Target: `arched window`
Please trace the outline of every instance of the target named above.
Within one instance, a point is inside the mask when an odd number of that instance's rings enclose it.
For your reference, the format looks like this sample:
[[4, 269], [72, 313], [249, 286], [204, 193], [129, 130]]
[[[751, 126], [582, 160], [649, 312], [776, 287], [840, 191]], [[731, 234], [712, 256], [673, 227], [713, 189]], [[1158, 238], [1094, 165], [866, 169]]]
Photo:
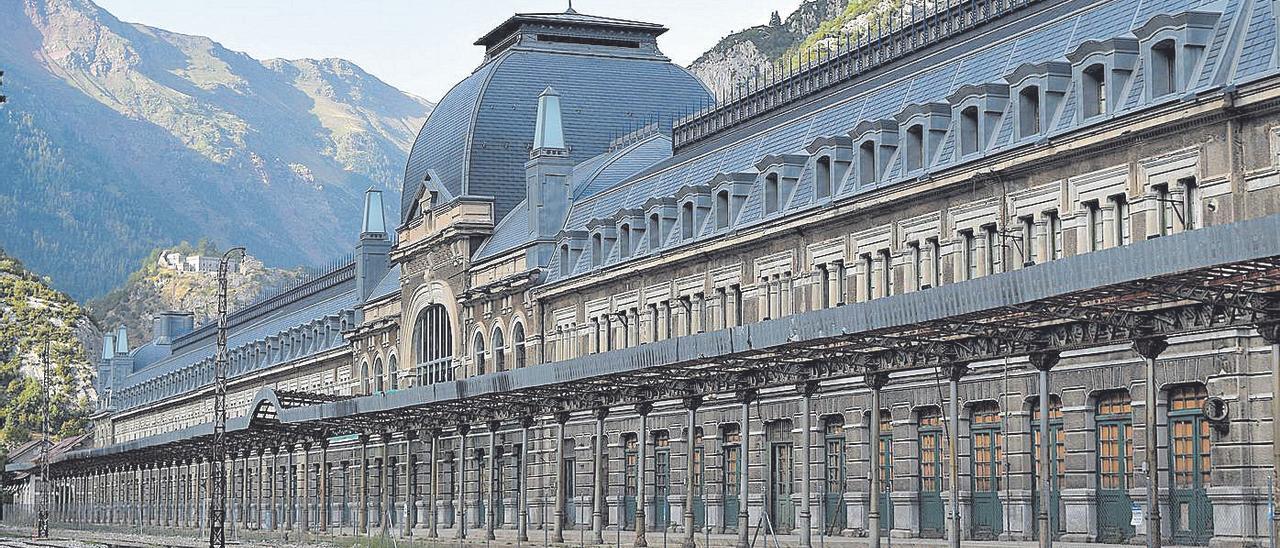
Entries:
[[866, 140], [859, 146], [858, 169], [858, 179], [860, 184], [870, 184], [874, 182], [877, 175], [876, 143], [872, 140]]
[[372, 394], [372, 379], [370, 375], [369, 364], [367, 361], [362, 361], [361, 365], [359, 381], [361, 383], [360, 390], [361, 394]]
[[592, 234], [592, 265], [598, 267], [603, 263], [603, 239], [600, 233]]
[[440, 304], [429, 305], [417, 314], [413, 330], [412, 351], [415, 373], [419, 385], [425, 385], [452, 380], [453, 337], [447, 310]]
[[385, 387], [383, 373], [383, 363], [381, 358], [376, 358], [373, 367], [373, 379], [375, 391], [380, 393], [385, 391]]
[[1024, 138], [1040, 134], [1040, 121], [1041, 117], [1039, 88], [1035, 86], [1027, 86], [1019, 91], [1019, 137]]
[[764, 201], [765, 214], [773, 213], [779, 210], [780, 204], [780, 198], [779, 179], [777, 173], [771, 173], [765, 177], [764, 190], [765, 190]]
[[561, 245], [559, 256], [560, 264], [559, 269], [561, 277], [568, 276], [572, 268], [570, 257], [569, 245]]
[[632, 252], [631, 239], [631, 234], [630, 225], [624, 223], [619, 227], [618, 242], [620, 254], [621, 257], [626, 258], [630, 257]]
[[646, 231], [649, 241], [649, 247], [651, 251], [658, 249], [661, 245], [660, 222], [659, 214], [651, 214], [648, 221], [648, 227]]
[[694, 216], [694, 204], [691, 202], [685, 202], [682, 207], [681, 215], [682, 227], [682, 239], [686, 240], [690, 240], [694, 238], [694, 231], [695, 227]]
[[394, 354], [388, 357], [387, 376], [387, 384], [390, 390], [394, 390], [398, 388], [396, 380], [398, 373], [398, 359]]
[[913, 171], [921, 169], [924, 164], [924, 131], [922, 125], [918, 124], [908, 127], [907, 132], [905, 156], [905, 166], [907, 171]]
[[815, 195], [820, 199], [831, 196], [834, 176], [832, 160], [829, 156], [821, 156], [816, 162], [816, 168]]
[[1152, 97], [1161, 97], [1178, 91], [1177, 68], [1177, 54], [1175, 40], [1167, 39], [1159, 42], [1152, 46], [1151, 54], [1152, 66], [1151, 75]]
[[961, 113], [960, 139], [961, 155], [967, 155], [977, 153], [981, 147], [979, 135], [979, 120], [978, 109], [975, 105], [963, 109]]
[[485, 346], [483, 336], [481, 333], [476, 333], [473, 344], [473, 356], [476, 367], [476, 375], [482, 375], [486, 373]]
[[513, 346], [514, 368], [521, 368], [527, 366], [527, 360], [525, 344], [525, 331], [522, 323], [515, 323], [513, 327]]
[[717, 193], [715, 211], [717, 229], [724, 229], [728, 227], [730, 214], [729, 207], [729, 192], [726, 190], [722, 190]]
[[1085, 119], [1107, 113], [1107, 93], [1105, 67], [1102, 63], [1097, 63], [1085, 68], [1082, 72], [1082, 96], [1083, 115]]
[[503, 333], [501, 327], [495, 327], [491, 340], [492, 342], [492, 351], [494, 359], [494, 370], [498, 372], [506, 371], [505, 352], [505, 343]]

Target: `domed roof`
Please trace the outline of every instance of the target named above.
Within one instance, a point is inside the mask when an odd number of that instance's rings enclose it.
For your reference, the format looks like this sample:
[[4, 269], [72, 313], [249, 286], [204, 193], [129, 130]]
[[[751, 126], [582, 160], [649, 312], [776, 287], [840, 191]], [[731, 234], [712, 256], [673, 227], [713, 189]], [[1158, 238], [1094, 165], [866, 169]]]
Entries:
[[409, 154], [402, 191], [401, 222], [406, 221], [422, 183], [429, 176], [451, 195], [493, 196], [497, 220], [526, 198], [524, 165], [533, 140], [538, 96], [548, 85], [560, 92], [565, 140], [571, 161], [580, 162], [606, 151], [612, 139], [655, 120], [668, 127], [673, 117], [714, 100], [704, 85], [683, 68], [675, 65], [656, 48], [656, 37], [666, 29], [654, 24], [609, 20], [608, 27], [597, 24], [601, 19], [573, 14], [540, 15], [509, 18], [498, 30], [511, 33], [504, 39], [487, 34], [483, 44], [488, 46], [485, 63], [446, 94], [425, 122]]

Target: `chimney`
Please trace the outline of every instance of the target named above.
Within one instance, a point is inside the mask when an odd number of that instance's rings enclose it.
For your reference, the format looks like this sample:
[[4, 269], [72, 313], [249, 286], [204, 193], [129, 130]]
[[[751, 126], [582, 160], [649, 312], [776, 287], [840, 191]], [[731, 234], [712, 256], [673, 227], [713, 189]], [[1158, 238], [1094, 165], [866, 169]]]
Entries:
[[570, 177], [573, 165], [564, 139], [562, 114], [559, 93], [549, 86], [539, 95], [534, 142], [526, 168], [527, 199], [529, 232], [530, 236], [537, 239], [553, 239], [562, 228], [568, 211], [571, 198]]
[[356, 283], [361, 301], [365, 300], [390, 269], [389, 255], [392, 245], [387, 232], [381, 191], [371, 188], [366, 191], [361, 232], [356, 249]]

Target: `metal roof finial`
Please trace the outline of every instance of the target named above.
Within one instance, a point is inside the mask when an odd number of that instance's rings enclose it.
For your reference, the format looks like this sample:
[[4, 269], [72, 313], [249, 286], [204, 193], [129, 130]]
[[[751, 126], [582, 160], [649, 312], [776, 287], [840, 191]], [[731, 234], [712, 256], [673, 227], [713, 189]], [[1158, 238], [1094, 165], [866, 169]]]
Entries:
[[568, 14], [574, 14], [578, 13], [574, 10], [572, 0], [568, 0], [568, 6], [565, 12], [563, 13]]

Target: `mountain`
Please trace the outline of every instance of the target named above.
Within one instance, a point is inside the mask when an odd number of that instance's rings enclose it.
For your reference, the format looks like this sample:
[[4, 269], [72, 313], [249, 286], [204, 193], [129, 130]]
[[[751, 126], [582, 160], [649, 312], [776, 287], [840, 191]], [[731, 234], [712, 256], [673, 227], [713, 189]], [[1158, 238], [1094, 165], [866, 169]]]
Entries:
[[83, 433], [96, 396], [92, 387], [93, 370], [88, 361], [85, 341], [100, 339], [98, 329], [84, 312], [69, 296], [50, 287], [47, 280], [28, 271], [21, 262], [0, 250], [0, 417], [6, 418], [0, 425], [0, 449], [6, 449], [29, 440], [31, 435], [41, 430], [43, 397], [40, 382], [43, 377], [46, 342], [49, 347], [51, 431], [55, 437], [62, 437]]
[[804, 53], [833, 46], [845, 35], [858, 36], [877, 20], [884, 21], [891, 17], [909, 15], [912, 9], [932, 10], [934, 0], [907, 3], [902, 0], [806, 0], [784, 20], [774, 11], [769, 23], [753, 27], [728, 35], [692, 63], [688, 68], [719, 96], [733, 89], [738, 83], [746, 81], [785, 61], [800, 62]]
[[396, 204], [404, 157], [433, 104], [389, 86], [348, 61], [339, 59], [261, 60], [225, 48], [212, 40], [121, 21], [88, 0], [0, 0], [0, 63], [8, 102], [0, 106], [0, 244], [79, 300], [100, 295], [124, 281], [129, 272], [154, 248], [207, 238], [225, 246], [240, 245], [278, 265], [318, 264], [349, 250], [357, 234], [362, 193], [370, 186], [390, 191], [385, 203]]
[[[125, 324], [131, 341], [137, 344], [151, 340], [155, 333], [151, 321], [158, 313], [166, 311], [185, 311], [194, 313], [197, 325], [216, 319], [218, 283], [215, 271], [180, 271], [165, 267], [162, 257], [174, 254], [184, 257], [196, 256], [221, 257], [223, 253], [206, 241], [192, 247], [184, 242], [176, 246], [153, 250], [123, 285], [88, 303], [89, 310], [99, 325], [112, 328]], [[246, 256], [237, 270], [230, 270], [228, 277], [228, 310], [236, 310], [263, 296], [302, 280], [307, 273], [302, 268], [284, 269], [267, 267], [253, 256]]]

